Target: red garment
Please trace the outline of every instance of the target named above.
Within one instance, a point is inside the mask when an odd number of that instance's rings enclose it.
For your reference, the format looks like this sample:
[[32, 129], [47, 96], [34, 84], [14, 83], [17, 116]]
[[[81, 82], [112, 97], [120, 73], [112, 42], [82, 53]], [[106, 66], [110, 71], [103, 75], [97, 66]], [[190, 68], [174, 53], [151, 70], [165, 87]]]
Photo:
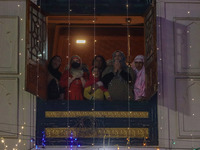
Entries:
[[[91, 70], [90, 72], [90, 76], [88, 81], [86, 82], [85, 87], [91, 86], [99, 81], [99, 77], [95, 78], [92, 74]], [[100, 86], [99, 88], [103, 91], [104, 91], [104, 92], [108, 90], [103, 87], [105, 86]]]
[[[68, 88], [68, 81], [69, 77], [72, 78], [72, 77], [71, 73], [67, 70], [62, 74], [60, 81], [60, 86], [64, 88], [65, 88], [65, 99], [74, 100], [83, 100], [83, 89], [84, 89], [82, 85], [82, 83], [80, 79], [81, 78], [78, 78], [72, 81], [72, 82]], [[86, 79], [87, 79], [87, 75], [88, 74], [84, 73], [83, 78]], [[69, 93], [69, 98], [68, 96]]]

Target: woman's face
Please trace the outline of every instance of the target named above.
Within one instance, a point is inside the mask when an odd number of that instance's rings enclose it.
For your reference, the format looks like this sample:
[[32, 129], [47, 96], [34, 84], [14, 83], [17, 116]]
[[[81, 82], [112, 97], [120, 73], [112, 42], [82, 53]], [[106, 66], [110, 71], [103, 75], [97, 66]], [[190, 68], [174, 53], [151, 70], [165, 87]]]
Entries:
[[121, 53], [120, 52], [116, 52], [115, 56], [114, 57], [115, 62], [116, 60], [121, 61], [122, 59]]
[[61, 58], [59, 57], [55, 57], [52, 61], [52, 65], [53, 69], [55, 69], [59, 68], [59, 67], [61, 64]]
[[99, 77], [99, 72], [98, 68], [94, 68], [92, 72], [92, 73], [95, 78], [98, 77]]
[[140, 61], [135, 61], [135, 66], [138, 71], [140, 71], [142, 68], [144, 63]]
[[94, 66], [98, 68], [101, 68], [103, 63], [102, 59], [99, 57], [97, 57], [94, 62]]

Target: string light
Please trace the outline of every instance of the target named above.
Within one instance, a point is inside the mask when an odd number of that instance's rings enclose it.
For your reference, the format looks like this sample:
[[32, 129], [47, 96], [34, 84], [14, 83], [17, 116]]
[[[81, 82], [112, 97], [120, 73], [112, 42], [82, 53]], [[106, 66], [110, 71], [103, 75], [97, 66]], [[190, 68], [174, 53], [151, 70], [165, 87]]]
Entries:
[[46, 140], [45, 137], [46, 139], [45, 132], [46, 131], [43, 131], [42, 134], [42, 148], [45, 148], [46, 144]]

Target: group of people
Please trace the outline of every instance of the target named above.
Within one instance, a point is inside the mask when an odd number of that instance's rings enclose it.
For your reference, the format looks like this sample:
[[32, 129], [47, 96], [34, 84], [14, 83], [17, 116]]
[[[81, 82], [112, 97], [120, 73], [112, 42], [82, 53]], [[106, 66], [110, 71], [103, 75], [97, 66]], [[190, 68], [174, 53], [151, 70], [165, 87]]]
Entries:
[[116, 50], [112, 55], [112, 60], [106, 63], [104, 57], [99, 55], [95, 57], [92, 63], [92, 67], [88, 69], [86, 65], [83, 65], [79, 56], [75, 55], [71, 57], [69, 65], [66, 70], [62, 74], [59, 70], [60, 66], [62, 62], [61, 57], [56, 55], [50, 59], [48, 66], [48, 73], [49, 71], [48, 80], [48, 85], [47, 92], [48, 100], [62, 99], [73, 100], [108, 100], [112, 101], [121, 100], [143, 100], [145, 97], [145, 78], [144, 57], [141, 55], [136, 56], [131, 66], [126, 64], [126, 58], [123, 52]]

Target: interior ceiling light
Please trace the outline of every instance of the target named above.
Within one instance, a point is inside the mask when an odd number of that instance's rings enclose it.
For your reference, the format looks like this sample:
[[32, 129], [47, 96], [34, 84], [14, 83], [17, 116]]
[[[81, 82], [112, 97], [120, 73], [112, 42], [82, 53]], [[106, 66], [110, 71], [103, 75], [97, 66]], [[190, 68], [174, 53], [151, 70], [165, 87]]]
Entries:
[[76, 40], [76, 43], [79, 44], [85, 44], [86, 42], [86, 40]]

